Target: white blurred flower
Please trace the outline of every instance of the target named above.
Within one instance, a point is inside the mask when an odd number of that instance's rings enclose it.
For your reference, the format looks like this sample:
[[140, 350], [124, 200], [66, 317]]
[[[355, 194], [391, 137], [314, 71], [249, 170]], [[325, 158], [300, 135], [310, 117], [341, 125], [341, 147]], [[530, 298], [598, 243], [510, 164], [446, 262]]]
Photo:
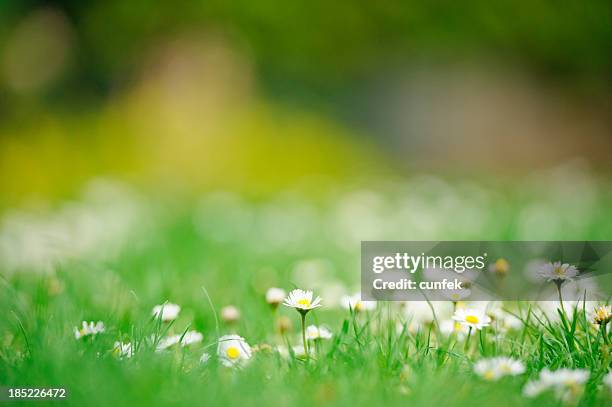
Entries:
[[468, 333], [468, 329], [467, 325], [464, 325], [454, 320], [450, 319], [446, 319], [439, 322], [439, 326], [440, 332], [444, 335], [449, 336], [452, 334], [456, 334], [458, 339], [463, 339]]
[[488, 313], [494, 319], [493, 325], [500, 331], [505, 332], [509, 330], [517, 330], [523, 328], [523, 322], [517, 317], [507, 312], [500, 308], [491, 308]]
[[608, 391], [612, 392], [612, 372], [609, 372], [604, 376], [603, 381], [604, 385], [606, 385], [608, 389]]
[[180, 342], [181, 346], [187, 346], [192, 344], [201, 342], [203, 340], [203, 336], [200, 332], [193, 330], [191, 330], [186, 332], [183, 336], [182, 340]]
[[232, 305], [228, 305], [228, 306], [223, 307], [220, 312], [221, 314], [221, 319], [226, 322], [231, 323], [237, 322], [240, 318], [240, 312], [238, 308]]
[[510, 269], [510, 265], [508, 261], [507, 260], [503, 258], [499, 258], [493, 263], [489, 264], [488, 271], [500, 277], [503, 277], [507, 275]]
[[200, 363], [207, 363], [211, 356], [209, 353], [205, 352], [201, 355], [200, 359]]
[[95, 325], [93, 321], [88, 322], [86, 321], [82, 321], [82, 326], [80, 329], [75, 327], [74, 332], [75, 337], [77, 340], [83, 337], [90, 336], [94, 336], [105, 331], [105, 327], [102, 321], [98, 321]]
[[181, 308], [179, 305], [171, 303], [164, 303], [164, 304], [153, 306], [152, 314], [156, 319], [161, 317], [161, 320], [165, 322], [171, 321], [177, 319]]
[[473, 328], [479, 330], [489, 325], [491, 320], [491, 318], [485, 314], [482, 310], [476, 309], [457, 309], [452, 319], [468, 327]]
[[330, 339], [331, 339], [332, 335], [332, 333], [326, 328], [322, 326], [316, 327], [318, 326], [312, 325], [311, 325], [306, 328], [306, 336], [307, 340]]
[[371, 311], [376, 309], [377, 303], [376, 301], [362, 301], [360, 293], [356, 293], [351, 296], [343, 296], [341, 299], [341, 306], [346, 309], [351, 309], [356, 312]]
[[494, 381], [499, 379], [504, 376], [508, 375], [515, 376], [524, 373], [525, 367], [521, 361], [515, 359], [504, 357], [494, 357], [496, 358], [484, 359], [479, 360], [474, 366], [475, 373], [487, 380]]
[[116, 343], [115, 341], [113, 348], [113, 352], [117, 357], [122, 358], [131, 358], [134, 354], [133, 350], [132, 343], [128, 342], [129, 343], [125, 343], [117, 341]]
[[571, 369], [563, 368], [552, 372], [547, 369], [542, 370], [538, 380], [528, 382], [524, 388], [523, 393], [528, 397], [534, 397], [547, 390], [553, 390], [557, 398], [564, 402], [569, 402], [578, 398], [584, 389], [584, 385], [589, 378], [590, 374], [589, 370], [579, 369]]
[[275, 307], [282, 303], [286, 295], [286, 293], [283, 289], [274, 287], [272, 287], [267, 290], [266, 295], [266, 302], [271, 305]]
[[285, 299], [283, 305], [294, 308], [303, 313], [304, 313], [321, 306], [321, 298], [317, 297], [313, 300], [313, 291], [306, 291], [299, 289], [293, 289]]
[[[291, 349], [293, 353], [296, 358], [301, 358], [305, 357], [306, 354], [303, 345], [295, 345], [297, 346], [292, 346]], [[287, 359], [290, 357], [290, 353], [288, 348], [284, 346], [277, 346], [277, 351], [281, 357]], [[309, 351], [311, 355], [314, 351], [314, 349], [310, 347]]]
[[612, 320], [612, 306], [602, 305], [595, 309], [592, 314], [593, 323], [600, 325], [605, 325]]
[[160, 340], [156, 348], [157, 353], [158, 352], [162, 351], [179, 343], [180, 337], [180, 335], [171, 335], [160, 339]]
[[222, 364], [227, 367], [239, 366], [244, 364], [251, 358], [252, 354], [251, 348], [244, 338], [237, 335], [226, 335], [219, 338], [217, 353]]
[[553, 263], [552, 262], [548, 262], [541, 267], [539, 271], [539, 276], [547, 281], [559, 281], [572, 280], [577, 276], [579, 272], [576, 267], [566, 263], [557, 262]]

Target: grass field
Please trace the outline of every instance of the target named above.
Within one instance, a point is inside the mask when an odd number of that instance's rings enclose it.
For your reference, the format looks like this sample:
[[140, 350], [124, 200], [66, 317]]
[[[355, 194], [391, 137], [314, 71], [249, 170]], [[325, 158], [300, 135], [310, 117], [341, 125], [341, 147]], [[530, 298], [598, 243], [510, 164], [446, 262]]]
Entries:
[[[544, 174], [525, 183], [492, 184], [485, 181], [456, 181], [430, 176], [381, 185], [377, 189], [333, 188], [315, 198], [297, 189], [271, 197], [249, 197], [228, 193], [207, 194], [198, 199], [141, 193], [115, 183], [97, 182], [73, 200], [51, 208], [5, 213], [0, 236], [2, 258], [0, 302], [6, 316], [0, 320], [0, 384], [15, 387], [67, 387], [69, 405], [270, 405], [293, 406], [334, 405], [535, 405], [611, 405], [612, 395], [609, 372], [612, 360], [606, 332], [593, 323], [592, 304], [566, 304], [562, 313], [556, 303], [498, 303], [476, 304], [494, 318], [488, 327], [468, 331], [461, 323], [448, 325], [454, 309], [451, 303], [379, 303], [372, 310], [342, 308], [342, 297], [358, 291], [360, 239], [492, 239], [606, 239], [612, 235], [610, 184], [608, 180], [574, 173], [570, 187], [554, 174]], [[322, 299], [322, 306], [306, 314], [307, 323], [328, 327], [332, 337], [311, 342], [309, 358], [303, 355], [299, 312], [282, 305], [276, 309], [265, 301], [269, 287], [313, 289]], [[228, 368], [217, 354], [218, 338], [232, 332], [243, 337], [253, 350], [250, 360]], [[536, 381], [544, 368], [553, 371], [563, 368], [585, 370], [586, 379], [568, 375], [553, 384], [544, 380], [540, 394], [529, 397], [529, 381]], [[497, 375], [474, 367], [481, 359], [508, 356], [523, 364], [516, 374]], [[171, 302], [181, 306], [177, 319], [165, 322], [152, 315], [153, 306]], [[203, 334], [201, 342], [158, 349], [165, 338], [176, 334], [179, 343], [191, 329]], [[74, 330], [84, 321], [103, 321], [105, 331], [76, 339]], [[118, 341], [131, 346], [132, 356], [114, 349]], [[240, 311], [239, 319], [225, 307], [232, 305]]]

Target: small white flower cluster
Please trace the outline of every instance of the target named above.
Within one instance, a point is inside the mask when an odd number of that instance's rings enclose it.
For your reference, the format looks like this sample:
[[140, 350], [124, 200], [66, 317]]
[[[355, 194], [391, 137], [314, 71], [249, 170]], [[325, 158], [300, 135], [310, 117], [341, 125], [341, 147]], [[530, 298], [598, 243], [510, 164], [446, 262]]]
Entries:
[[571, 369], [563, 368], [555, 371], [551, 371], [547, 369], [541, 370], [539, 380], [530, 381], [526, 384], [523, 390], [523, 394], [528, 397], [535, 397], [545, 391], [552, 390], [558, 399], [564, 402], [570, 402], [580, 396], [590, 375], [589, 370], [579, 369]]
[[77, 340], [87, 336], [94, 336], [105, 331], [105, 327], [103, 322], [99, 320], [96, 324], [92, 321], [88, 322], [86, 321], [82, 321], [82, 326], [80, 329], [76, 327], [74, 329], [74, 335]]
[[497, 357], [493, 358], [479, 360], [474, 366], [474, 372], [486, 380], [495, 381], [505, 376], [513, 376], [522, 374], [525, 370], [525, 367], [521, 361], [515, 359], [504, 357]]

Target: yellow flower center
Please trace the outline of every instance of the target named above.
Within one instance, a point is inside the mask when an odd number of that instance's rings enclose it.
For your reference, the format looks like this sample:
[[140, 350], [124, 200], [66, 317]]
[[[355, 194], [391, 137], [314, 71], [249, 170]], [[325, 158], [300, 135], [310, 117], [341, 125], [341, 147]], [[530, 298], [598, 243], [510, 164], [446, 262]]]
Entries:
[[479, 321], [478, 317], [473, 315], [467, 315], [465, 319], [467, 323], [477, 324]]
[[554, 269], [554, 273], [557, 275], [561, 276], [565, 274], [564, 269], [561, 267], [557, 267]]
[[483, 376], [486, 380], [492, 380], [495, 376], [495, 374], [493, 370], [489, 370], [485, 372]]
[[356, 302], [356, 303], [354, 307], [354, 310], [358, 312], [362, 310], [363, 309], [363, 305], [361, 301], [360, 301]]
[[311, 303], [307, 298], [302, 298], [304, 299], [300, 299], [297, 303], [305, 307], [310, 307]]
[[240, 355], [240, 350], [236, 347], [232, 346], [227, 348], [226, 353], [229, 358], [233, 360], [237, 359]]

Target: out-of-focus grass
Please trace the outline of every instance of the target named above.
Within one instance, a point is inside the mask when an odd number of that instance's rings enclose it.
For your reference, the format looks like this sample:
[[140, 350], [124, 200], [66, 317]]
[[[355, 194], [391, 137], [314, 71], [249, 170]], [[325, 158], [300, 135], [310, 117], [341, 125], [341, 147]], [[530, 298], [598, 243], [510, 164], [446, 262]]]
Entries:
[[[45, 242], [58, 244], [49, 252], [39, 252], [40, 246], [32, 245], [29, 253], [38, 253], [37, 262], [16, 252], [2, 252], [17, 259], [12, 264], [3, 259], [1, 305], [6, 315], [0, 322], [0, 377], [3, 384], [15, 386], [68, 386], [71, 404], [226, 404], [265, 403], [274, 405], [365, 404], [534, 405], [558, 405], [552, 393], [531, 401], [520, 395], [525, 382], [543, 368], [586, 368], [592, 372], [583, 400], [584, 405], [605, 405], [611, 400], [600, 380], [610, 364], [609, 350], [580, 308], [564, 324], [557, 319], [525, 319], [526, 326], [496, 339], [496, 328], [487, 328], [482, 341], [473, 340], [467, 353], [461, 340], [440, 336], [435, 324], [423, 324], [419, 332], [398, 330], [396, 321], [410, 322], [396, 304], [380, 304], [378, 310], [368, 315], [353, 315], [338, 308], [339, 295], [355, 291], [358, 278], [358, 241], [362, 239], [467, 239], [485, 235], [488, 239], [521, 239], [552, 219], [557, 223], [556, 238], [603, 239], [610, 235], [608, 183], [574, 170], [574, 186], [582, 185], [582, 195], [561, 201], [556, 198], [564, 195], [563, 178], [554, 172], [535, 177], [523, 185], [502, 188], [482, 182], [455, 184], [436, 177], [424, 177], [367, 190], [330, 190], [328, 199], [309, 199], [295, 189], [270, 200], [254, 200], [227, 193], [207, 195], [197, 202], [124, 196], [140, 209], [132, 212], [133, 223], [127, 222], [121, 205], [110, 207], [128, 228], [113, 229], [112, 217], [102, 217], [107, 204], [75, 206], [59, 207], [39, 218], [5, 217], [3, 225], [27, 221], [30, 229], [2, 229], [6, 235], [28, 245], [27, 234], [53, 230]], [[260, 350], [242, 371], [220, 366], [214, 357], [204, 365], [198, 361], [204, 350], [215, 354], [215, 314], [222, 306], [233, 304], [243, 312], [237, 325], [221, 324], [221, 334], [236, 331], [252, 345], [299, 345], [297, 312], [285, 308], [278, 311], [293, 321], [293, 330], [283, 339], [275, 332], [274, 315], [263, 299], [268, 286], [315, 288], [324, 298], [324, 307], [308, 315], [310, 322], [328, 325], [335, 335], [331, 341], [322, 343], [316, 361], [286, 360], [274, 351]], [[168, 330], [177, 334], [193, 328], [205, 334], [203, 344], [157, 353], [145, 340], [161, 329], [151, 317], [151, 307], [167, 300], [183, 306], [179, 319]], [[509, 355], [525, 361], [527, 374], [493, 383], [483, 381], [472, 372], [472, 363], [482, 356]], [[83, 320], [103, 320], [108, 329], [93, 340], [75, 340], [72, 329]], [[116, 340], [141, 344], [133, 358], [120, 360], [111, 351]], [[109, 250], [111, 240], [100, 239], [98, 228], [115, 230], [122, 247]], [[90, 200], [105, 194], [95, 189], [87, 193]], [[202, 287], [209, 291], [214, 310], [209, 305]], [[506, 304], [507, 308], [518, 313], [517, 304]], [[529, 305], [521, 304], [523, 318]], [[86, 220], [105, 219], [100, 225]]]

